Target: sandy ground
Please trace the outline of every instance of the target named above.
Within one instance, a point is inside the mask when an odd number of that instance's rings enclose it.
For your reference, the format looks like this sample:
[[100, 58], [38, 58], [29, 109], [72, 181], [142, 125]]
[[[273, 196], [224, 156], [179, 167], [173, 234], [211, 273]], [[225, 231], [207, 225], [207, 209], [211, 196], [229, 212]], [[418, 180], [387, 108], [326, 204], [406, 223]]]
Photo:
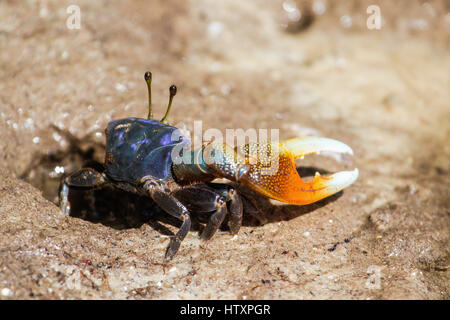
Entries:
[[[302, 15], [300, 21], [288, 21], [293, 2], [261, 1], [70, 1], [81, 8], [81, 28], [72, 30], [66, 27], [68, 1], [0, 1], [0, 299], [95, 299], [126, 298], [173, 299], [449, 299], [450, 291], [449, 277], [450, 183], [449, 7], [443, 2], [379, 1], [384, 22], [380, 31], [366, 29], [366, 7], [376, 1], [350, 1], [340, 4], [329, 1], [298, 2]], [[195, 225], [172, 262], [163, 264], [165, 248], [179, 225], [150, 203], [110, 189], [94, 193], [100, 212], [86, 212], [91, 194], [78, 194], [74, 217], [65, 217], [54, 204], [61, 175], [75, 170], [88, 160], [102, 161], [104, 154], [104, 129], [109, 120], [129, 116], [145, 117], [147, 96], [143, 75], [146, 70], [154, 72], [153, 93], [156, 117], [163, 116], [168, 97], [168, 88], [173, 82], [179, 86], [171, 119], [174, 124], [192, 131], [194, 120], [203, 120], [203, 128], [279, 128], [281, 139], [310, 134], [334, 138], [350, 145], [356, 153], [352, 162], [340, 162], [330, 157], [309, 157], [298, 163], [305, 174], [310, 167], [336, 171], [357, 166], [361, 175], [354, 185], [330, 199], [308, 206], [285, 206], [256, 196], [263, 224], [247, 216], [237, 237], [222, 231], [207, 243], [200, 241]]]

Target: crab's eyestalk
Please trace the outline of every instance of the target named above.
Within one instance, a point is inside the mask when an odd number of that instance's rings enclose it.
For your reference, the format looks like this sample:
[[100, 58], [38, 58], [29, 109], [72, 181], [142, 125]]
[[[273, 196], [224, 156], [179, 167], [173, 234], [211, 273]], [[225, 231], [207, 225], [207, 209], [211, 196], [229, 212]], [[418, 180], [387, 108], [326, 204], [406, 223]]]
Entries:
[[148, 71], [147, 71], [144, 76], [145, 80], [147, 84], [149, 99], [149, 110], [147, 119], [150, 120], [153, 118], [152, 109], [152, 98], [151, 91], [152, 73]]
[[172, 85], [169, 89], [170, 96], [169, 98], [169, 102], [165, 116], [162, 118], [161, 122], [163, 123], [167, 123], [168, 121], [168, 116], [172, 105], [173, 99], [177, 92], [177, 87], [174, 85]]

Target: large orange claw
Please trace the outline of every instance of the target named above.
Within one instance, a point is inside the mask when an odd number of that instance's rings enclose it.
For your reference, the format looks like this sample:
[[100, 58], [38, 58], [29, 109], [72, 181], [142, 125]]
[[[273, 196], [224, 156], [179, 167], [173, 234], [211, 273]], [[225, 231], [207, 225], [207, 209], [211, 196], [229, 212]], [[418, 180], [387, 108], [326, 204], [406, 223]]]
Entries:
[[[343, 143], [332, 139], [317, 137], [303, 137], [286, 140], [280, 143], [269, 142], [264, 144], [247, 144], [235, 150], [223, 144], [221, 148], [211, 145], [204, 149], [204, 159], [210, 161], [208, 166], [228, 178], [246, 186], [268, 197], [287, 203], [301, 205], [312, 203], [332, 195], [351, 185], [358, 178], [358, 168], [351, 171], [341, 171], [326, 177], [316, 173], [315, 177], [309, 182], [303, 181], [297, 172], [295, 160], [309, 154], [324, 152], [333, 152], [353, 154], [352, 148]], [[215, 165], [208, 155], [212, 147], [215, 151], [215, 155], [217, 158], [217, 151], [221, 150], [220, 155], [222, 162], [218, 161]], [[224, 162], [228, 166], [224, 168]]]

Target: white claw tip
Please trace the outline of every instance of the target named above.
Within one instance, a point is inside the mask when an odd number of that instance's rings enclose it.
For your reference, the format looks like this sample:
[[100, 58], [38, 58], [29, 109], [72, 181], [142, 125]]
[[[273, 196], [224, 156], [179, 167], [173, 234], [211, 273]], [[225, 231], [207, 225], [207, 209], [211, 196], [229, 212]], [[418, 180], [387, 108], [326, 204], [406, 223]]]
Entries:
[[344, 171], [338, 172], [330, 176], [331, 179], [328, 183], [327, 187], [335, 193], [348, 187], [354, 183], [357, 179], [359, 174], [359, 171], [356, 167], [353, 171]]

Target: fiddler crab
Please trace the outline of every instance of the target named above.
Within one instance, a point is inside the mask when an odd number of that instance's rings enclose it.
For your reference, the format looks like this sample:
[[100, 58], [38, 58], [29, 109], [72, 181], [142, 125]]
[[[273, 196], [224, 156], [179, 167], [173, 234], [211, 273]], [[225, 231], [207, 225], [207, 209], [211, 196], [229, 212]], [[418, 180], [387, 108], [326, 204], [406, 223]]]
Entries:
[[[161, 121], [154, 120], [152, 113], [151, 86], [152, 75], [149, 71], [145, 75], [149, 96], [149, 111], [147, 119], [139, 118], [127, 118], [110, 121], [106, 129], [106, 150], [104, 169], [100, 172], [87, 166], [64, 178], [61, 182], [59, 194], [60, 208], [65, 214], [70, 215], [69, 188], [99, 188], [107, 185], [140, 195], [148, 196], [168, 214], [181, 220], [182, 224], [178, 232], [171, 239], [165, 255], [166, 260], [172, 259], [191, 227], [191, 213], [212, 213], [200, 236], [204, 240], [210, 239], [216, 232], [228, 214], [228, 224], [231, 234], [237, 234], [242, 224], [243, 208], [241, 197], [232, 185], [225, 183], [213, 183], [215, 178], [224, 178], [249, 188], [264, 196], [290, 204], [303, 205], [312, 203], [332, 195], [351, 185], [358, 178], [358, 169], [338, 172], [326, 177], [317, 173], [311, 181], [303, 181], [297, 172], [295, 159], [308, 155], [326, 151], [353, 155], [352, 149], [344, 143], [331, 139], [311, 136], [295, 138], [279, 142], [264, 142], [265, 152], [255, 153], [261, 143], [247, 144], [233, 148], [226, 144], [212, 141], [204, 143], [201, 148], [180, 152], [174, 156], [173, 150], [190, 145], [190, 140], [182, 135], [177, 128], [168, 124], [168, 117], [177, 88], [173, 85], [169, 88], [170, 96], [167, 111]], [[276, 170], [270, 174], [264, 171], [267, 167], [268, 160], [277, 161]]]

